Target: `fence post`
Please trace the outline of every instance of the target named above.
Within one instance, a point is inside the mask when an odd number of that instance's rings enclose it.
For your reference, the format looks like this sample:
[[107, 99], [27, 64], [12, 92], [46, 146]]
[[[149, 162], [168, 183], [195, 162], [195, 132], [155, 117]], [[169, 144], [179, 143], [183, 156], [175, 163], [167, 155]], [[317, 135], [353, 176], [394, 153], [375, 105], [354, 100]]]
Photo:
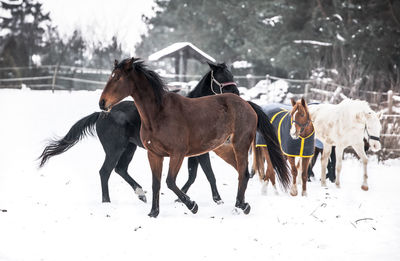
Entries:
[[394, 91], [390, 90], [388, 92], [388, 114], [391, 115], [393, 111], [393, 92]]
[[54, 75], [53, 73], [52, 86], [52, 93], [54, 93], [55, 85], [56, 82], [56, 78], [58, 70], [60, 63], [58, 62], [55, 68]]

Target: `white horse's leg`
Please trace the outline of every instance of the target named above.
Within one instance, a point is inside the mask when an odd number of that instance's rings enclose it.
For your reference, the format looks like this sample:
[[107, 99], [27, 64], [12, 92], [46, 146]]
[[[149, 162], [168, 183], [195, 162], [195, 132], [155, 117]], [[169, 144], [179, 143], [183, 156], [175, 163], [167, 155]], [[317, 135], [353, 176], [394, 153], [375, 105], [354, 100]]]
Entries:
[[363, 166], [363, 171], [364, 175], [363, 178], [363, 184], [362, 184], [361, 188], [366, 191], [369, 189], [367, 181], [368, 177], [367, 170], [368, 159], [366, 154], [364, 150], [364, 144], [362, 143], [354, 145], [353, 146], [353, 147], [357, 154], [360, 158], [362, 160]]
[[335, 182], [337, 187], [340, 188], [340, 175], [342, 167], [342, 163], [343, 155], [344, 148], [340, 146], [337, 145], [335, 149], [336, 159], [336, 180]]
[[321, 158], [321, 186], [326, 187], [326, 171], [329, 157], [330, 157], [331, 152], [332, 148], [330, 145], [324, 144], [323, 144], [324, 146]]
[[269, 180], [265, 180], [267, 181], [262, 181], [261, 194], [265, 196], [267, 195], [268, 187]]

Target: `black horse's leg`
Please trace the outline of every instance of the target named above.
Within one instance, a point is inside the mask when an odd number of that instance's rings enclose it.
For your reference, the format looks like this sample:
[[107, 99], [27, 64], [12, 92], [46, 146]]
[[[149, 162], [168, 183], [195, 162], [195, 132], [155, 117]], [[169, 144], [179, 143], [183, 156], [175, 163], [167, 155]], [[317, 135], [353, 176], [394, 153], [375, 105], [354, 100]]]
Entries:
[[145, 194], [141, 187], [128, 173], [128, 167], [136, 150], [137, 146], [136, 145], [132, 143], [128, 143], [127, 147], [126, 148], [119, 159], [119, 160], [115, 168], [116, 173], [118, 173], [134, 190], [137, 195], [138, 195], [139, 199], [143, 201], [143, 202], [147, 202]]
[[188, 172], [189, 174], [188, 179], [184, 186], [182, 187], [181, 191], [185, 193], [187, 193], [187, 192], [190, 187], [194, 182], [196, 178], [197, 174], [198, 165], [199, 165], [198, 157], [189, 157], [188, 160]]
[[108, 185], [108, 181], [112, 171], [115, 167], [120, 156], [122, 152], [122, 149], [121, 151], [113, 153], [106, 153], [105, 161], [104, 162], [99, 172], [101, 181], [102, 195], [102, 202], [110, 202], [109, 191]]
[[200, 155], [196, 157], [201, 166], [210, 184], [212, 193], [213, 200], [218, 204], [224, 203], [223, 202], [220, 196], [216, 185], [216, 181], [215, 176], [212, 169], [210, 160], [209, 153], [208, 153]]

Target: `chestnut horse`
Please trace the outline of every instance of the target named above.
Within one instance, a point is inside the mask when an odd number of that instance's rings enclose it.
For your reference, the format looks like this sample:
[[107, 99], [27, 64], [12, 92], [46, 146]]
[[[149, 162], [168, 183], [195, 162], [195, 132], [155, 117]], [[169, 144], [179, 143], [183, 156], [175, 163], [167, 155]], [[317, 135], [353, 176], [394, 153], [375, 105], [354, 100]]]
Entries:
[[[298, 195], [296, 181], [298, 171], [295, 162], [295, 157], [300, 157], [300, 166], [302, 178], [302, 195], [306, 196], [306, 187], [309, 162], [314, 153], [314, 129], [308, 109], [307, 104], [303, 98], [297, 102], [292, 99], [292, 107], [290, 111], [280, 108], [283, 107], [274, 105], [264, 110], [271, 119], [271, 122], [278, 132], [278, 138], [283, 152], [287, 157], [291, 167], [292, 179], [292, 186], [290, 192], [292, 196]], [[264, 141], [258, 138], [257, 141], [257, 145], [253, 148], [257, 157], [253, 162], [253, 170], [255, 170], [259, 173], [260, 179], [264, 181], [262, 192], [265, 193], [269, 181], [270, 179], [276, 193], [277, 193], [275, 182], [275, 174], [271, 166], [270, 157]], [[264, 176], [264, 160], [262, 156], [264, 156], [268, 163], [268, 166]]]
[[279, 174], [285, 177], [285, 188], [289, 183], [289, 176], [286, 163], [279, 147], [277, 138], [272, 125], [260, 124], [268, 119], [259, 106], [247, 102], [235, 94], [223, 94], [198, 98], [188, 98], [171, 92], [167, 92], [163, 83], [158, 74], [148, 69], [139, 59], [129, 58], [119, 63], [115, 61], [114, 68], [100, 98], [99, 103], [100, 108], [107, 111], [127, 96], [132, 96], [134, 100], [142, 121], [140, 132], [141, 141], [148, 152], [148, 156], [153, 178], [152, 191], [153, 189], [152, 207], [149, 217], [157, 217], [159, 213], [159, 197], [161, 176], [164, 157], [170, 157], [169, 169], [166, 181], [169, 189], [173, 191], [192, 213], [197, 213], [198, 205], [176, 186], [176, 178], [185, 156], [200, 155], [212, 150], [238, 171], [239, 177], [238, 188], [235, 206], [243, 210], [246, 215], [250, 212], [250, 205], [245, 202], [245, 193], [249, 177], [248, 166], [248, 152], [257, 130], [261, 131], [268, 144], [272, 164]]

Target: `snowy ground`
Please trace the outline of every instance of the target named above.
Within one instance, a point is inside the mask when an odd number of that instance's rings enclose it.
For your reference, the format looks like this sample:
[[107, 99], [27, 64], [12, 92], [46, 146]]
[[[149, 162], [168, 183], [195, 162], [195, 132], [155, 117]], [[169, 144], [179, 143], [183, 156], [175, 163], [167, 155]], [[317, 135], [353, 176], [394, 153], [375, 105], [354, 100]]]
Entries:
[[[267, 197], [260, 194], [261, 185], [256, 177], [250, 180], [245, 199], [251, 204], [252, 209], [249, 215], [234, 213], [234, 203], [237, 186], [237, 174], [233, 169], [213, 154], [212, 162], [221, 196], [225, 203], [219, 206], [213, 202], [208, 184], [201, 170], [188, 195], [199, 204], [199, 212], [194, 216], [182, 204], [174, 202], [176, 196], [165, 186], [165, 176], [168, 160], [165, 161], [159, 217], [155, 219], [147, 217], [152, 204], [139, 201], [129, 186], [114, 172], [110, 179], [110, 193], [112, 204], [102, 204], [98, 171], [105, 155], [97, 138], [87, 138], [66, 153], [51, 159], [44, 169], [38, 170], [36, 160], [48, 138], [65, 134], [74, 122], [98, 109], [97, 103], [101, 92], [58, 92], [19, 90], [0, 90], [0, 105], [2, 109], [0, 132], [0, 260], [184, 260], [322, 260], [400, 260], [400, 160], [393, 160], [380, 164], [372, 157], [369, 167], [370, 189], [367, 193], [360, 189], [362, 180], [361, 163], [351, 157], [344, 161], [342, 180], [342, 189], [337, 189], [331, 182], [327, 189], [321, 188], [318, 181], [308, 183], [308, 197], [292, 197], [283, 192], [276, 196], [271, 190]], [[151, 200], [151, 176], [145, 150], [138, 149], [129, 169], [130, 173], [147, 191], [147, 199]], [[186, 160], [177, 179], [180, 187], [187, 177]], [[316, 174], [319, 177], [319, 166], [315, 166]]]

